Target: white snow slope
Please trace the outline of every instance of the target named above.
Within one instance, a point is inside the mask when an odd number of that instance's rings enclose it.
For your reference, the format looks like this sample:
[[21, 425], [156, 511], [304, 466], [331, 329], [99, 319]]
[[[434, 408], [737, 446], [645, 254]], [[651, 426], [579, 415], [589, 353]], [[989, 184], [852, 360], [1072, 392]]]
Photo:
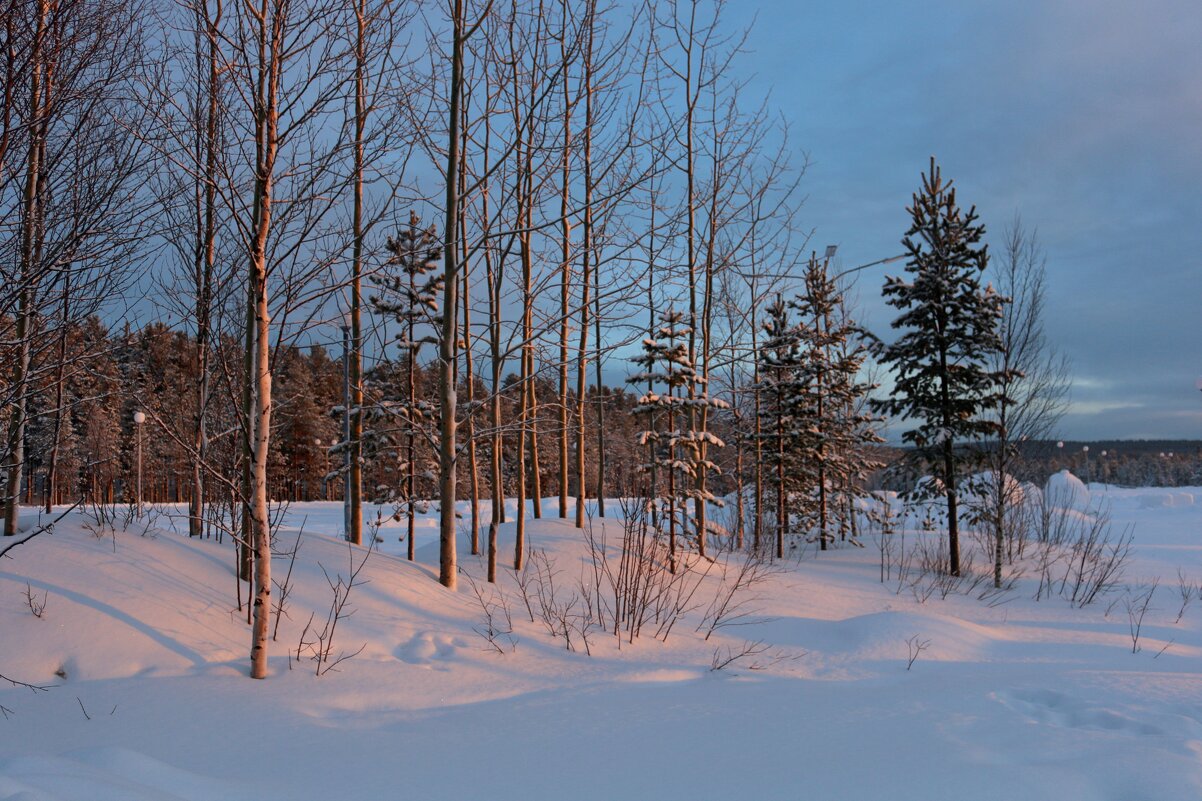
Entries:
[[[1057, 595], [1036, 602], [1037, 571], [1030, 563], [1009, 594], [981, 601], [977, 591], [923, 594], [893, 579], [882, 584], [876, 541], [817, 554], [811, 546], [745, 595], [747, 615], [706, 640], [696, 629], [719, 584], [708, 578], [696, 594], [696, 608], [663, 642], [645, 635], [631, 645], [594, 631], [588, 656], [530, 621], [511, 570], [512, 524], [502, 527], [502, 588], [515, 630], [498, 653], [485, 639], [483, 610], [467, 580], [453, 594], [436, 583], [436, 520], [421, 520], [417, 563], [405, 562], [397, 523], [380, 530], [381, 550], [370, 556], [337, 629], [333, 653], [363, 651], [319, 678], [311, 659], [289, 664], [306, 621], [324, 622], [331, 592], [324, 576], [348, 575], [349, 546], [336, 538], [342, 511], [337, 504], [293, 504], [278, 539], [285, 548], [305, 531], [267, 681], [246, 678], [250, 630], [236, 608], [231, 546], [179, 536], [167, 514], [97, 539], [79, 511], [0, 561], [0, 674], [51, 689], [0, 688], [0, 800], [325, 799], [885, 799], [1202, 799], [1202, 601], [1193, 601], [1179, 621], [1179, 577], [1202, 583], [1202, 507], [1189, 490], [1125, 490], [1093, 486], [1093, 495], [1112, 504], [1115, 531], [1135, 523], [1134, 551], [1118, 589], [1080, 609]], [[527, 535], [555, 564], [562, 599], [582, 575], [583, 537], [548, 504]], [[711, 671], [715, 653], [739, 652], [747, 642], [762, 642], [760, 654]], [[1128, 610], [1160, 578], [1134, 644]], [[462, 540], [463, 568], [502, 609]], [[987, 562], [971, 535], [963, 544], [983, 573]], [[35, 618], [26, 599], [27, 587], [46, 610]], [[927, 645], [909, 667], [910, 643]], [[281, 556], [273, 568], [281, 581], [289, 560]]]

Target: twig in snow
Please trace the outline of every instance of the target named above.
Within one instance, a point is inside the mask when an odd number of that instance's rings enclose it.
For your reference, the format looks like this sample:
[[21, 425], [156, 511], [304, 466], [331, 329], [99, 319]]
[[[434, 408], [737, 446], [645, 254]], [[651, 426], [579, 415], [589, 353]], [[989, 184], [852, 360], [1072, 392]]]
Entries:
[[45, 591], [40, 599], [32, 591], [31, 585], [27, 581], [25, 596], [28, 607], [33, 615], [38, 619], [42, 619], [44, 614], [48, 599], [48, 591]]
[[920, 654], [930, 646], [930, 640], [921, 640], [917, 634], [907, 639], [908, 652], [908, 661], [906, 670], [909, 671], [918, 658]]
[[46, 692], [51, 688], [47, 686], [36, 685], [13, 679], [0, 673], [0, 681], [5, 681], [15, 687], [20, 687], [29, 689], [34, 692]]
[[1135, 597], [1128, 596], [1124, 602], [1129, 617], [1129, 632], [1133, 643], [1132, 654], [1137, 653], [1140, 649], [1139, 642], [1143, 620], [1148, 610], [1159, 583], [1159, 577], [1151, 583], [1148, 590], [1139, 596]]

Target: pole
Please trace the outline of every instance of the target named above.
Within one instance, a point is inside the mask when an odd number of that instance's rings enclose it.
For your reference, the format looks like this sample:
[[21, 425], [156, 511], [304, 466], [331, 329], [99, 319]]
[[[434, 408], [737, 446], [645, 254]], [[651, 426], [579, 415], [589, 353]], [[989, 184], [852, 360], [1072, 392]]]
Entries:
[[139, 518], [142, 512], [142, 498], [143, 494], [142, 475], [142, 426], [140, 422], [136, 427], [137, 441], [137, 492], [136, 507]]
[[351, 527], [350, 480], [351, 454], [350, 382], [350, 327], [345, 325], [341, 328], [343, 332], [343, 375], [344, 381], [343, 406], [343, 440], [344, 484], [343, 488], [344, 520], [344, 538], [348, 541], [352, 540]]
[[142, 479], [142, 429], [146, 418], [144, 412], [139, 410], [134, 412], [133, 419], [135, 426], [136, 448], [136, 488], [135, 507], [137, 515], [141, 517], [143, 492]]

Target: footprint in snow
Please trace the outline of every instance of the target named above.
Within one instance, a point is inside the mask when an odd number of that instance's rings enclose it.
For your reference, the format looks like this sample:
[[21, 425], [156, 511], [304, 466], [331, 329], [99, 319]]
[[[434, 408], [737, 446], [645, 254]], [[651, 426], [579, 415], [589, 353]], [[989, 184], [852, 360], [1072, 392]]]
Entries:
[[407, 642], [400, 645], [394, 653], [395, 657], [409, 664], [424, 665], [437, 661], [448, 661], [454, 659], [458, 651], [464, 645], [461, 639], [448, 634], [433, 632], [420, 632]]
[[1113, 710], [1089, 704], [1077, 698], [1054, 690], [1036, 689], [994, 693], [992, 697], [1005, 706], [1027, 718], [1030, 722], [1065, 728], [1105, 731], [1125, 732], [1142, 735], [1162, 735], [1166, 732], [1159, 727], [1133, 718]]

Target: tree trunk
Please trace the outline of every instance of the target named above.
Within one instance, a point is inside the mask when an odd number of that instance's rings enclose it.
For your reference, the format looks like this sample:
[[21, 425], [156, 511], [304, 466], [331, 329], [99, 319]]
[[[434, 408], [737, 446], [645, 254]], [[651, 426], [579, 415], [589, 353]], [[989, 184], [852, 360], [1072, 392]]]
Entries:
[[458, 305], [457, 225], [459, 216], [458, 171], [460, 167], [460, 107], [463, 77], [465, 23], [464, 0], [453, 0], [453, 33], [446, 181], [444, 240], [444, 290], [440, 338], [439, 389], [440, 429], [439, 453], [440, 535], [440, 583], [453, 591], [457, 584], [456, 527], [455, 506], [457, 498], [457, 418], [457, 394], [455, 382], [455, 347]]
[[[566, 520], [568, 513], [569, 449], [570, 416], [568, 396], [569, 380], [569, 341], [570, 331], [569, 318], [570, 298], [572, 226], [569, 214], [570, 209], [571, 149], [571, 114], [570, 71], [565, 68], [563, 72], [563, 94], [564, 110], [563, 117], [562, 168], [560, 208], [561, 224], [560, 341], [559, 364], [559, 517]], [[566, 64], [568, 58], [566, 36], [568, 3], [562, 5], [564, 34], [560, 49], [561, 62]], [[583, 525], [578, 516], [577, 526]]]
[[[590, 226], [586, 222], [584, 230], [584, 243], [581, 249], [581, 261], [582, 289], [580, 339], [577, 357], [576, 406], [575, 414], [576, 442], [576, 493], [575, 528], [583, 528], [585, 520], [585, 506], [587, 494], [586, 465], [586, 409], [588, 337], [589, 333], [588, 324], [591, 262], [590, 255]], [[585, 208], [586, 221], [589, 213], [587, 204]]]
[[364, 0], [357, 0], [355, 6], [356, 25], [354, 82], [355, 106], [353, 153], [353, 175], [351, 309], [350, 398], [350, 436], [347, 446], [350, 450], [350, 462], [347, 480], [349, 503], [348, 537], [355, 546], [362, 544], [362, 390], [362, 365], [361, 292], [363, 240], [364, 135], [368, 111], [366, 93], [366, 40], [367, 11]]
[[[417, 421], [415, 410], [417, 390], [416, 385], [416, 354], [413, 345], [415, 333], [415, 322], [413, 316], [409, 315], [407, 323], [408, 330], [406, 340], [411, 345], [406, 350], [407, 365], [408, 421], [406, 436], [407, 440], [406, 463], [406, 493], [407, 559], [411, 562], [415, 560], [415, 536], [417, 457], [417, 440], [415, 428]], [[415, 297], [415, 275], [411, 270], [408, 275], [410, 298]], [[412, 241], [416, 241], [417, 232], [411, 229]]]
[[69, 312], [69, 273], [67, 273], [63, 297], [62, 329], [59, 340], [59, 351], [57, 360], [55, 382], [55, 403], [51, 445], [45, 482], [44, 505], [45, 513], [50, 515], [55, 493], [64, 410], [65, 376]]
[[42, 46], [49, 6], [47, 0], [38, 0], [38, 10], [31, 55], [29, 148], [27, 157], [21, 226], [20, 284], [15, 335], [18, 345], [18, 353], [13, 369], [11, 385], [15, 400], [9, 422], [7, 450], [11, 461], [8, 467], [4, 513], [4, 536], [14, 536], [19, 530], [19, 511], [25, 454], [25, 436], [29, 389], [28, 378], [30, 367], [32, 330], [35, 238], [39, 227], [39, 180], [42, 174], [40, 136], [44, 128]]
[[255, 415], [257, 388], [255, 380], [256, 329], [255, 316], [256, 301], [252, 282], [248, 282], [244, 340], [244, 379], [242, 403], [244, 423], [246, 427], [242, 441], [241, 487], [242, 493], [241, 540], [238, 544], [239, 558], [239, 577], [246, 582], [252, 582], [254, 536], [252, 500], [253, 492], [253, 451], [257, 428]]
[[[466, 376], [467, 413], [465, 419], [470, 491], [470, 555], [480, 555], [479, 528], [479, 499], [480, 495], [475, 421], [477, 410], [475, 406], [475, 382], [471, 314], [471, 284], [470, 265], [467, 260], [468, 248], [467, 242], [466, 209], [461, 201], [459, 211], [459, 242], [462, 270], [463, 340], [464, 369]], [[459, 179], [459, 194], [462, 199], [466, 191], [467, 168], [465, 156], [468, 140], [467, 111], [465, 107], [461, 121], [462, 128]]]
[[960, 576], [960, 566], [958, 536], [958, 518], [955, 465], [952, 444], [949, 442], [944, 445], [944, 465], [946, 482], [945, 493], [948, 515], [949, 557], [949, 571], [952, 576]]
[[270, 317], [267, 280], [267, 247], [273, 212], [274, 169], [278, 146], [278, 92], [281, 69], [281, 9], [270, 5], [273, 0], [263, 0], [256, 17], [258, 40], [258, 92], [255, 97], [257, 153], [253, 235], [250, 254], [248, 318], [253, 320], [254, 348], [253, 375], [247, 374], [247, 383], [255, 386], [252, 420], [254, 424], [250, 497], [254, 560], [254, 583], [251, 663], [251, 678], [266, 678], [271, 604], [271, 549], [267, 467], [270, 449], [272, 401], [272, 377], [270, 361]]
[[[189, 503], [189, 536], [200, 537], [204, 535], [205, 489], [204, 463], [208, 453], [207, 410], [210, 387], [210, 337], [212, 293], [212, 279], [215, 266], [216, 216], [216, 184], [218, 145], [217, 133], [219, 106], [219, 63], [217, 26], [220, 19], [222, 6], [218, 1], [216, 18], [209, 17], [206, 5], [203, 20], [208, 47], [206, 62], [208, 69], [205, 91], [206, 107], [203, 136], [205, 173], [199, 179], [203, 185], [203, 211], [198, 229], [199, 239], [195, 267], [196, 309], [197, 321], [195, 367], [197, 373], [195, 398], [196, 408], [193, 426], [195, 457], [192, 469], [192, 488]], [[198, 4], [198, 29], [201, 22]]]

